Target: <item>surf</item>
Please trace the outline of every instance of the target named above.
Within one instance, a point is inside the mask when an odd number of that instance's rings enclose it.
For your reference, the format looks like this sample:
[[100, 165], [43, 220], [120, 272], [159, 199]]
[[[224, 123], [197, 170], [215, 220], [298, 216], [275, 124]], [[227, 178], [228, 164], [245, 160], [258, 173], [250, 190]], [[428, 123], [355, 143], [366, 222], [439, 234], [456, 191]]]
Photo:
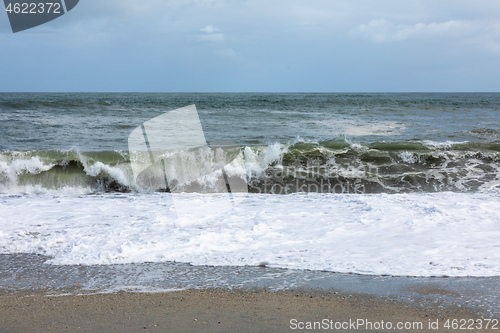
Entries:
[[[297, 140], [290, 142], [265, 145], [247, 145], [234, 147], [244, 161], [232, 167], [231, 174], [246, 181], [250, 192], [284, 194], [300, 192], [361, 193], [400, 193], [449, 191], [460, 192], [498, 191], [500, 187], [500, 142], [436, 142], [428, 141], [354, 143], [345, 138], [336, 138], [325, 141]], [[28, 193], [35, 188], [39, 191], [52, 191], [73, 189], [89, 193], [118, 192], [135, 192], [168, 191], [168, 188], [146, 189], [136, 183], [130, 164], [129, 151], [104, 151], [82, 152], [77, 149], [65, 150], [33, 151], [0, 151], [0, 193]], [[185, 151], [181, 157], [185, 160], [196, 159], [200, 165], [208, 163], [215, 153], [215, 146], [212, 155], [193, 151]], [[178, 173], [190, 173], [187, 167], [177, 169]]]

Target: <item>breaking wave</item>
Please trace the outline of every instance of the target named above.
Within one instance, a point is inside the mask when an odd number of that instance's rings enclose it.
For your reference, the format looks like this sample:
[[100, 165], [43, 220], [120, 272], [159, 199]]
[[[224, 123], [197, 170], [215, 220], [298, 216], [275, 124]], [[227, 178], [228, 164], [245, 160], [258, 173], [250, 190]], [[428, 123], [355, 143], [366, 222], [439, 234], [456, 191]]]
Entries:
[[[238, 147], [242, 158], [241, 170], [230, 170], [235, 176], [246, 178], [249, 192], [282, 194], [300, 192], [375, 193], [439, 192], [443, 191], [466, 192], [500, 190], [500, 141], [479, 142], [442, 142], [422, 141], [353, 143], [343, 138], [337, 138], [319, 142], [299, 140], [289, 143], [277, 143], [266, 145]], [[53, 191], [69, 191], [81, 193], [119, 192], [140, 192], [147, 191], [136, 183], [130, 164], [129, 152], [119, 151], [81, 152], [75, 149], [66, 151], [0, 151], [0, 193], [27, 193]], [[165, 188], [158, 187], [156, 191], [170, 191]], [[178, 169], [179, 175], [188, 170]], [[193, 154], [192, 150], [181, 154]]]

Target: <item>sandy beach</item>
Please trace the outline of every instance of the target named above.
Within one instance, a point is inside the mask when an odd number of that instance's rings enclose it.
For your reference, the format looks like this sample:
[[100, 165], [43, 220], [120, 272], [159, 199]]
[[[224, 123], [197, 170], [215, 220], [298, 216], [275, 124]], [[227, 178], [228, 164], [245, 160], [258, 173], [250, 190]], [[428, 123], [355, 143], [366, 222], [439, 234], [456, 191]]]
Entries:
[[496, 332], [499, 328], [497, 323], [496, 329], [477, 329], [481, 323], [477, 319], [484, 317], [482, 324], [486, 325], [485, 317], [471, 309], [443, 307], [437, 304], [433, 306], [420, 306], [363, 294], [352, 294], [332, 291], [328, 292], [308, 292], [232, 291], [216, 289], [179, 291], [164, 293], [128, 293], [65, 295], [51, 296], [43, 292], [3, 292], [0, 297], [0, 332], [137, 332], [142, 331], [165, 332], [284, 332], [304, 330], [309, 331], [335, 331], [382, 332], [398, 331], [407, 332], [445, 332], [458, 331], [445, 328], [447, 322], [460, 324], [461, 319], [467, 320], [467, 326], [476, 325], [473, 332]]

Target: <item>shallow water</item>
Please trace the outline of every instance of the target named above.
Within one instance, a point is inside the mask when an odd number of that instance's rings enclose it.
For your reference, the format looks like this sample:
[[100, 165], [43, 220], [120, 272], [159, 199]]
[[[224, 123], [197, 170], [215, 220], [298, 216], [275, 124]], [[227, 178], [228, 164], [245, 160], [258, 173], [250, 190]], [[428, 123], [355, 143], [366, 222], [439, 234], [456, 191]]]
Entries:
[[56, 266], [47, 264], [48, 257], [33, 255], [19, 254], [17, 255], [0, 255], [0, 290], [9, 291], [42, 291], [50, 295], [92, 293], [105, 293], [122, 291], [133, 292], [166, 292], [174, 290], [197, 289], [212, 289], [210, 288], [253, 290], [263, 289], [271, 291], [289, 290], [327, 292], [338, 292], [340, 296], [355, 293], [367, 293], [389, 299], [412, 303], [418, 305], [431, 305], [444, 307], [457, 306], [474, 308], [488, 317], [497, 316], [500, 303], [499, 277], [471, 278], [426, 278], [359, 275], [305, 270], [295, 270], [248, 266], [238, 267], [195, 266], [179, 263], [152, 263], [109, 265], [93, 265], [89, 266], [71, 265]]

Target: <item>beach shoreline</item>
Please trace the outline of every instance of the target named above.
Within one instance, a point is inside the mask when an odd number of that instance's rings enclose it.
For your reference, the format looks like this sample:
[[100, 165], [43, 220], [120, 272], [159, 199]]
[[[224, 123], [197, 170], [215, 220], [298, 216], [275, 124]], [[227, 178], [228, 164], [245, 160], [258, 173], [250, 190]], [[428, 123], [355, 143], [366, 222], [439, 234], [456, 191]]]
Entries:
[[[445, 332], [454, 330], [445, 328], [447, 322], [451, 325], [453, 321], [474, 320], [477, 326], [480, 318], [488, 319], [476, 309], [464, 307], [445, 307], [438, 303], [425, 306], [367, 294], [331, 291], [286, 291], [205, 289], [152, 293], [122, 292], [102, 294], [73, 293], [58, 295], [52, 291], [17, 291], [0, 293], [0, 332], [62, 332], [70, 331], [93, 332], [135, 332], [139, 331], [166, 332], [284, 332], [297, 330], [328, 331], [388, 332], [396, 330], [397, 325], [405, 325], [407, 329], [398, 329], [397, 331]], [[494, 329], [479, 329], [474, 332], [496, 332]]]
[[[0, 113], [4, 130], [0, 136], [0, 332], [86, 331], [91, 332], [164, 331], [278, 332], [305, 329], [339, 331], [405, 331], [386, 327], [382, 323], [423, 323], [406, 331], [480, 331], [478, 321], [499, 317], [500, 301], [500, 221], [500, 135], [500, 94], [452, 93], [283, 93], [227, 93], [179, 94], [115, 93], [16, 94], [0, 93]], [[169, 163], [163, 153], [156, 161], [152, 151], [170, 151], [172, 143], [193, 137], [187, 129], [164, 127], [176, 139], [171, 141], [149, 131], [151, 121], [193, 103], [199, 107], [191, 113], [201, 145], [224, 142], [235, 148], [232, 163], [218, 163], [211, 150], [199, 155], [198, 150], [186, 149]], [[167, 184], [174, 186], [179, 180], [194, 181], [205, 189], [191, 193], [164, 193]], [[235, 193], [231, 184], [234, 179], [245, 180], [253, 193]], [[163, 177], [142, 174], [161, 160]], [[144, 189], [141, 179], [160, 179]], [[148, 157], [135, 159], [136, 152], [149, 150]], [[360, 319], [373, 325], [358, 328]], [[218, 166], [223, 166], [224, 185]]]

